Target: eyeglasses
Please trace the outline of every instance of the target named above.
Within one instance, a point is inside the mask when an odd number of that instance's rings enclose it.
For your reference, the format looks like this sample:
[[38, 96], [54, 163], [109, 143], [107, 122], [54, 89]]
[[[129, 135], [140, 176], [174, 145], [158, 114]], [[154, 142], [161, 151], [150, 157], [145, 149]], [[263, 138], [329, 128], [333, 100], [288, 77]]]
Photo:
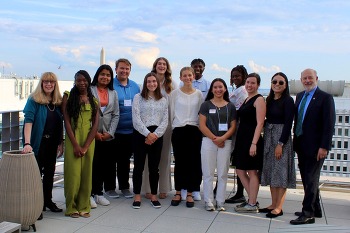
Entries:
[[284, 85], [285, 83], [286, 82], [282, 81], [273, 80], [271, 83], [275, 85], [278, 83], [280, 85]]
[[50, 84], [54, 84], [57, 82], [55, 81], [43, 80], [43, 84], [45, 84], [46, 85], [52, 83]]

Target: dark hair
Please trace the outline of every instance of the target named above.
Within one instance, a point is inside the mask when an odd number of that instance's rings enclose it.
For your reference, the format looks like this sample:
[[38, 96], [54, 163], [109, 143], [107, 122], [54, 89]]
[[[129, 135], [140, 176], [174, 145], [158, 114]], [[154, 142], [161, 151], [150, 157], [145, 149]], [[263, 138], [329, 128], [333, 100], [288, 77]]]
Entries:
[[228, 89], [226, 83], [223, 79], [219, 78], [215, 78], [211, 83], [210, 88], [209, 87], [208, 93], [205, 99], [205, 101], [210, 100], [213, 98], [214, 98], [214, 96], [213, 91], [212, 93], [214, 83], [218, 81], [222, 83], [226, 89], [225, 94], [224, 92], [223, 98], [225, 101], [230, 102], [229, 98], [229, 94]]
[[[67, 112], [70, 118], [73, 118], [73, 130], [75, 130], [77, 126], [77, 123], [78, 119], [81, 109], [82, 104], [80, 102], [80, 93], [78, 89], [74, 83], [74, 85], [72, 89], [71, 89], [69, 97], [67, 101]], [[97, 106], [94, 100], [93, 94], [92, 94], [90, 86], [91, 86], [91, 78], [89, 74], [84, 70], [79, 70], [75, 75], [74, 77], [75, 81], [76, 79], [79, 75], [81, 75], [85, 78], [88, 83], [87, 91], [87, 95], [92, 109], [91, 118], [92, 124], [94, 124], [97, 111]]]
[[248, 73], [246, 69], [243, 65], [238, 65], [231, 70], [230, 79], [230, 84], [232, 87], [233, 83], [233, 78], [232, 76], [234, 71], [235, 71], [239, 72], [242, 76], [242, 84], [240, 85], [244, 85], [246, 80], [248, 76]]
[[166, 62], [167, 68], [167, 69], [164, 75], [164, 88], [167, 94], [168, 92], [168, 94], [173, 90], [172, 83], [172, 76], [171, 78], [172, 72], [169, 61], [165, 58], [163, 57], [159, 57], [154, 61], [151, 72], [157, 73], [156, 72], [156, 67], [159, 60], [164, 60]]
[[200, 58], [196, 58], [198, 59], [193, 59], [191, 63], [191, 67], [192, 66], [197, 63], [202, 63], [205, 68], [205, 62]]
[[[281, 95], [281, 99], [287, 97], [285, 96], [290, 96], [289, 89], [288, 79], [286, 75], [282, 72], [278, 72], [272, 76], [271, 81], [272, 81], [274, 77], [279, 75], [279, 76], [283, 77], [283, 78], [285, 82], [286, 87], [284, 91], [283, 91]], [[266, 99], [267, 106], [270, 103], [273, 98], [274, 100], [274, 92], [271, 87], [270, 90], [269, 94]]]
[[143, 99], [148, 99], [148, 93], [149, 91], [147, 87], [147, 79], [152, 76], [156, 78], [157, 83], [157, 87], [154, 92], [154, 96], [156, 100], [158, 100], [162, 98], [162, 94], [161, 94], [159, 78], [157, 77], [156, 73], [152, 72], [151, 72], [147, 74], [146, 75], [144, 79], [143, 85], [141, 93], [141, 97], [145, 98]]
[[259, 85], [260, 87], [261, 79], [259, 74], [254, 72], [255, 73], [251, 73], [247, 75], [249, 76], [247, 78], [251, 77], [255, 77], [257, 80], [258, 87]]
[[104, 69], [109, 71], [111, 76], [111, 79], [107, 87], [111, 90], [114, 90], [113, 85], [113, 79], [114, 75], [113, 74], [113, 70], [109, 65], [105, 64], [104, 64], [100, 66], [97, 70], [94, 76], [93, 80], [91, 84], [91, 86], [96, 86], [98, 82], [98, 77], [99, 75]]

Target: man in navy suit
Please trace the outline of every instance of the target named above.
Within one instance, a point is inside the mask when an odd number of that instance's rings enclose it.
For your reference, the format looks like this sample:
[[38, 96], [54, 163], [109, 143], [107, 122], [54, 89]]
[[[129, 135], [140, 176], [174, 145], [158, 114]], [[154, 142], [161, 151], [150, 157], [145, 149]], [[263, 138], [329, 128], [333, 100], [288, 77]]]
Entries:
[[304, 189], [304, 195], [302, 212], [295, 212], [298, 218], [289, 222], [294, 225], [305, 224], [310, 224], [315, 222], [315, 217], [322, 217], [322, 213], [319, 198], [319, 182], [320, 172], [325, 159], [331, 147], [335, 121], [335, 107], [333, 97], [329, 94], [321, 90], [317, 86], [318, 79], [316, 71], [312, 69], [306, 69], [301, 74], [301, 81], [305, 90], [297, 95], [295, 105], [294, 139], [293, 142], [294, 149], [298, 156], [298, 160], [300, 172]]

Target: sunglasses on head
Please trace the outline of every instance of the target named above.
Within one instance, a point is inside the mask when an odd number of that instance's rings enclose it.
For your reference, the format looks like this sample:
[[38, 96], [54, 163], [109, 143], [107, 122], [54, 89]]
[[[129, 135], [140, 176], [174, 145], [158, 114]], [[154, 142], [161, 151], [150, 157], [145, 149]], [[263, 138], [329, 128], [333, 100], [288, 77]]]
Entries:
[[280, 85], [284, 85], [284, 83], [286, 82], [282, 81], [273, 80], [271, 83], [275, 85], [278, 83]]

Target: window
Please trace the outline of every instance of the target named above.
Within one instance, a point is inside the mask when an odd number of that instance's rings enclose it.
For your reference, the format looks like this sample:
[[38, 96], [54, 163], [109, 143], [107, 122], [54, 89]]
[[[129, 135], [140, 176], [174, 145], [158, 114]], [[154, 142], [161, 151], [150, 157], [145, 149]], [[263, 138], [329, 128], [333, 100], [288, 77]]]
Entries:
[[327, 165], [323, 165], [323, 170], [327, 170]]
[[331, 153], [330, 155], [330, 159], [334, 159], [334, 153]]
[[331, 147], [334, 148], [335, 144], [335, 142], [333, 140], [332, 143]]
[[345, 116], [345, 123], [349, 123], [349, 116]]
[[343, 160], [348, 160], [348, 155], [346, 154], [343, 155]]
[[340, 166], [337, 166], [336, 169], [336, 171], [340, 171]]
[[338, 153], [337, 156], [337, 160], [341, 160], [341, 154]]
[[341, 141], [338, 141], [337, 144], [337, 148], [342, 148], [341, 143]]
[[347, 167], [343, 167], [343, 172], [347, 172]]
[[332, 166], [330, 166], [330, 171], [334, 171], [334, 167]]
[[345, 129], [344, 132], [344, 136], [349, 136], [349, 129]]
[[339, 123], [342, 123], [343, 119], [342, 115], [341, 117], [340, 115], [338, 118]]
[[342, 133], [342, 129], [340, 128], [338, 128], [338, 135], [340, 135], [341, 137]]
[[348, 141], [344, 141], [344, 148], [347, 149], [348, 147]]

